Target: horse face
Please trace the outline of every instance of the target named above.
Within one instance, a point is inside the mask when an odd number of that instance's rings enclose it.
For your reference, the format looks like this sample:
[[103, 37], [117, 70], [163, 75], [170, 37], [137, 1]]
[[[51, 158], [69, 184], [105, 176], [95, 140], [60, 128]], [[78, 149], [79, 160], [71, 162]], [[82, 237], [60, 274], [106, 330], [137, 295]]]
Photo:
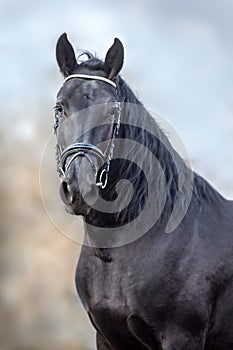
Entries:
[[[113, 135], [116, 119], [119, 115], [119, 107], [116, 89], [111, 83], [115, 79], [123, 63], [123, 51], [122, 44], [117, 40], [109, 50], [104, 63], [94, 58], [90, 59], [82, 64], [78, 65], [75, 58], [73, 49], [71, 45], [68, 41], [64, 33], [58, 40], [56, 52], [59, 66], [66, 80], [58, 93], [55, 109], [56, 113], [56, 124], [57, 148], [60, 155], [72, 145], [91, 145], [91, 147], [95, 147], [102, 156], [102, 165], [94, 152], [85, 152], [67, 153], [64, 163], [62, 181], [60, 189], [60, 195], [62, 200], [66, 205], [69, 212], [76, 214], [87, 215], [90, 208], [98, 199], [98, 189], [97, 184], [99, 174], [107, 158]], [[106, 78], [107, 80], [99, 80], [98, 77]], [[90, 77], [85, 79], [83, 75]]]

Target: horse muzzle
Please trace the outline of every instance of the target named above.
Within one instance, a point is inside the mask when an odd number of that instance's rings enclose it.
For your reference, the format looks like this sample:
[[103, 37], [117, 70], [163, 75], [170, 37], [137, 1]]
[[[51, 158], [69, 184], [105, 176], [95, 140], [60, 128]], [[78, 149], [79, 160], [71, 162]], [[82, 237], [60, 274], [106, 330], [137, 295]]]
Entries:
[[67, 178], [63, 180], [60, 186], [60, 196], [63, 202], [66, 206], [69, 212], [79, 215], [85, 215], [87, 209], [94, 205], [97, 200], [98, 196], [97, 190], [94, 182], [90, 181], [89, 177], [86, 177], [84, 182], [79, 183], [75, 181], [70, 182]]
[[60, 189], [60, 196], [65, 205], [70, 209], [68, 211], [83, 215], [86, 209], [92, 206], [98, 200], [98, 186], [97, 182], [98, 174], [98, 170], [104, 163], [104, 159], [92, 152], [88, 152], [85, 148], [81, 149], [75, 145], [70, 146], [63, 154], [60, 171], [61, 184]]

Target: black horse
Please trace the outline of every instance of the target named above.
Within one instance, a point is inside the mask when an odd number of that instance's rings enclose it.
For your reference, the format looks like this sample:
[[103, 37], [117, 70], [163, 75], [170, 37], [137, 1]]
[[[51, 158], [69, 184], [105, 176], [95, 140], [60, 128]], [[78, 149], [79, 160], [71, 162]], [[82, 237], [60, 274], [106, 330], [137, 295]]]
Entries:
[[57, 61], [65, 80], [58, 94], [55, 109], [55, 131], [57, 138], [57, 165], [61, 180], [60, 195], [70, 213], [84, 216], [85, 237], [76, 273], [77, 291], [97, 333], [97, 348], [103, 350], [135, 350], [139, 349], [168, 350], [233, 350], [233, 202], [225, 199], [205, 180], [194, 172], [190, 168], [171, 146], [166, 136], [119, 74], [123, 64], [124, 49], [121, 42], [117, 38], [103, 61], [86, 52], [87, 58], [79, 63], [65, 33], [58, 40], [56, 50]]

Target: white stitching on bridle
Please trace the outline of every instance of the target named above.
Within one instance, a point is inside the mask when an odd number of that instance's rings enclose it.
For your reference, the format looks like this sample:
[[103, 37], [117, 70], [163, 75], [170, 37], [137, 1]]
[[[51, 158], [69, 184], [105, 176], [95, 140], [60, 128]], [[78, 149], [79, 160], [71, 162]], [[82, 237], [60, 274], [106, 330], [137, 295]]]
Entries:
[[105, 82], [111, 85], [115, 88], [116, 88], [116, 83], [115, 83], [111, 80], [108, 79], [104, 77], [92, 75], [80, 74], [73, 74], [64, 79], [63, 84], [67, 82], [69, 80], [75, 78], [86, 79], [97, 80]]

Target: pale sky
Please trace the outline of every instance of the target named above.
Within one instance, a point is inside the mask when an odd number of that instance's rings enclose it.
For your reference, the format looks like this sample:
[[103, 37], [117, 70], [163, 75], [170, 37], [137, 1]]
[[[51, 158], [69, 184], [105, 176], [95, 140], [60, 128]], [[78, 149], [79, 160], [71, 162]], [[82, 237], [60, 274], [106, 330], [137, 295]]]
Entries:
[[[66, 1], [42, 0], [35, 2], [27, 0], [9, 0], [0, 2], [0, 36], [1, 74], [1, 116], [6, 124], [16, 118], [20, 124], [15, 127], [29, 135], [35, 124], [35, 130], [42, 108], [52, 108], [56, 93], [62, 80], [55, 61], [54, 49], [58, 36], [66, 30], [77, 52], [81, 49], [95, 50], [102, 59], [114, 38], [119, 37], [125, 45], [125, 63], [121, 73], [145, 105], [158, 112], [174, 126], [183, 141], [196, 169], [215, 185], [226, 196], [233, 199], [233, 2], [229, 0], [204, 1], [196, 0], [187, 1], [169, 0], [141, 0], [97, 1], [91, 0], [87, 2], [75, 0]], [[25, 111], [30, 111], [31, 115], [25, 120]]]

